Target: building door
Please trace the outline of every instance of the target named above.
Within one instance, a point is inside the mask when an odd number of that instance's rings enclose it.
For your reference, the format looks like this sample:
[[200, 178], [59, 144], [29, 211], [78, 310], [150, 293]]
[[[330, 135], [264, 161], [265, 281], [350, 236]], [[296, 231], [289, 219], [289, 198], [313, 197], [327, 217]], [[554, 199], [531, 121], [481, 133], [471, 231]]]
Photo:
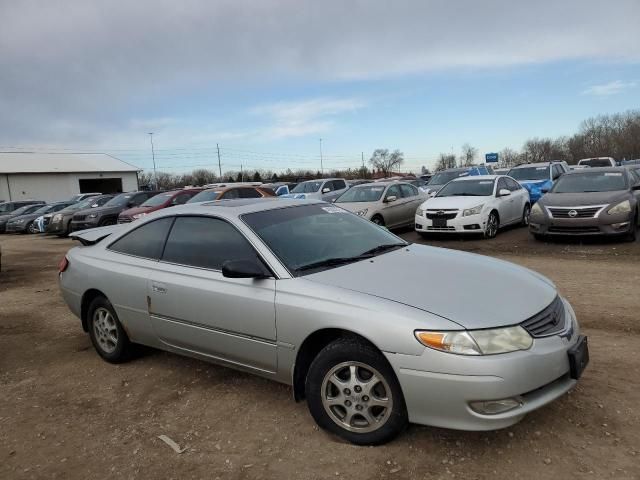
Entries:
[[79, 179], [79, 185], [80, 193], [89, 193], [98, 192], [106, 194], [111, 193], [122, 193], [122, 178], [97, 178], [95, 179]]

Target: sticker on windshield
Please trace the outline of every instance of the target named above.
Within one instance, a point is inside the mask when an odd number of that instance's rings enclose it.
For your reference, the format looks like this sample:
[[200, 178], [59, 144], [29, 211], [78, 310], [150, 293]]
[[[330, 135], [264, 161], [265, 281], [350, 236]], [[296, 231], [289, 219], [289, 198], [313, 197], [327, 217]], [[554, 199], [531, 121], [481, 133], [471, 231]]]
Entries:
[[321, 207], [322, 209], [328, 213], [345, 213], [345, 209], [344, 211], [342, 208], [330, 206], [328, 207]]
[[607, 172], [603, 175], [608, 176], [615, 176], [617, 177], [622, 176], [622, 173], [614, 172]]
[[548, 168], [546, 167], [536, 167], [536, 170], [545, 170]]
[[384, 190], [384, 187], [369, 187], [371, 191], [380, 191]]
[[490, 180], [486, 180], [484, 181], [479, 181], [478, 183], [482, 185], [486, 185], [491, 184], [494, 182]]

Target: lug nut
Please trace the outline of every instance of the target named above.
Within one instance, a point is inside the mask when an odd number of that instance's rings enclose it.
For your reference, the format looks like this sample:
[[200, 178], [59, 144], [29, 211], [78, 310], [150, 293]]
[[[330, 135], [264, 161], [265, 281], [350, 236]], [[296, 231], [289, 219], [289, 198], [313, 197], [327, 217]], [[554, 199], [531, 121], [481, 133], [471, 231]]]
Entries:
[[350, 395], [351, 393], [350, 389], [349, 388], [345, 388], [344, 390], [344, 394], [346, 395]]
[[352, 402], [350, 400], [346, 400], [345, 402], [345, 406], [349, 407], [350, 405], [351, 407]]
[[355, 386], [354, 388], [355, 392], [360, 393], [362, 390], [363, 389], [359, 386]]
[[360, 411], [364, 408], [362, 406], [358, 404], [358, 405], [355, 406], [356, 410]]
[[364, 402], [368, 402], [369, 401], [369, 397], [365, 395], [362, 398], [362, 399]]

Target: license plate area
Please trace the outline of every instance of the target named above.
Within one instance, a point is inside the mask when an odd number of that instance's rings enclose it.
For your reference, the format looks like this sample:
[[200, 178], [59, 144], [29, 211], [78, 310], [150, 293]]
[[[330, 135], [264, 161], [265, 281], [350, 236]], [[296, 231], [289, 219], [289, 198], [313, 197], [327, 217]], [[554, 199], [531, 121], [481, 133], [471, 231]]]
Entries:
[[578, 341], [568, 352], [570, 368], [570, 376], [574, 379], [579, 379], [589, 362], [589, 354], [587, 336], [580, 336]]
[[446, 227], [447, 225], [447, 219], [445, 218], [434, 217], [432, 221], [434, 227]]

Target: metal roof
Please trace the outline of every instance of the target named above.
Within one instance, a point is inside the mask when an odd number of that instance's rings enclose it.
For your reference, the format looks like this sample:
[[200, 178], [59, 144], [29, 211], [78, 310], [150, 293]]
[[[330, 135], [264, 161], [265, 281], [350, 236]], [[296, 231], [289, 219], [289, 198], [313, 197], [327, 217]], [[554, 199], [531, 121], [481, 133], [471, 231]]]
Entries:
[[97, 172], [137, 172], [141, 169], [105, 153], [51, 153], [29, 152], [0, 152], [0, 174], [25, 173], [64, 173]]

